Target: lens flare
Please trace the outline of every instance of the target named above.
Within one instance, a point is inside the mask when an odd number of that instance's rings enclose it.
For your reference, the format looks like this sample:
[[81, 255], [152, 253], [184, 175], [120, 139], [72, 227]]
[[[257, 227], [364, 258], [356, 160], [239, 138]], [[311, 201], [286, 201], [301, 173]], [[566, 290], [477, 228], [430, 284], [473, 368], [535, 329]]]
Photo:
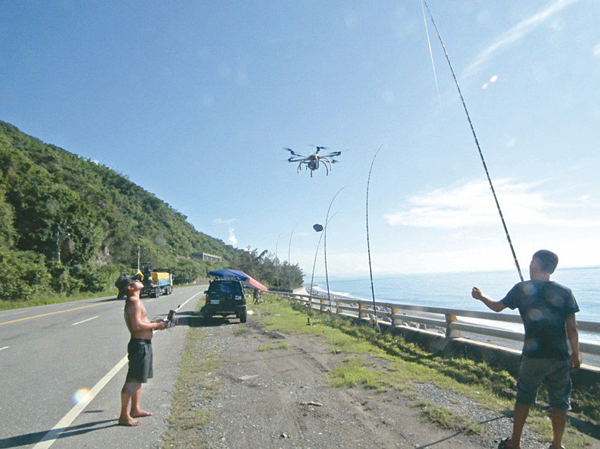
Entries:
[[90, 390], [86, 388], [83, 388], [76, 391], [72, 398], [73, 403], [77, 405], [83, 405], [87, 404], [90, 400], [91, 399], [91, 395]]

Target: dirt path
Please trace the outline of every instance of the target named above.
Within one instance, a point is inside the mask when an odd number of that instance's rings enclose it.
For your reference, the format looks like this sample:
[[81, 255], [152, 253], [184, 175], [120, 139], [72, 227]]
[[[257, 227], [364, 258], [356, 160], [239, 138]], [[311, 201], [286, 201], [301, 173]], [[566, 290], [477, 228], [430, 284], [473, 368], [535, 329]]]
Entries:
[[[176, 443], [181, 446], [199, 445], [214, 448], [246, 448], [251, 447], [270, 448], [291, 447], [314, 448], [337, 447], [369, 448], [394, 447], [477, 448], [497, 446], [500, 436], [510, 428], [510, 422], [506, 417], [482, 416], [482, 420], [491, 419], [497, 430], [479, 435], [467, 435], [451, 430], [446, 430], [428, 421], [414, 405], [417, 400], [431, 395], [431, 391], [421, 388], [409, 394], [393, 391], [381, 393], [361, 388], [339, 389], [329, 386], [326, 375], [348, 355], [335, 354], [318, 339], [299, 335], [287, 335], [263, 330], [256, 320], [250, 319], [247, 325], [223, 323], [214, 326], [196, 329], [201, 335], [198, 350], [222, 361], [217, 368], [204, 374], [207, 388], [214, 393], [200, 398], [195, 406], [209, 413], [206, 424], [194, 429], [194, 439], [184, 438]], [[525, 447], [545, 447], [531, 440]]]

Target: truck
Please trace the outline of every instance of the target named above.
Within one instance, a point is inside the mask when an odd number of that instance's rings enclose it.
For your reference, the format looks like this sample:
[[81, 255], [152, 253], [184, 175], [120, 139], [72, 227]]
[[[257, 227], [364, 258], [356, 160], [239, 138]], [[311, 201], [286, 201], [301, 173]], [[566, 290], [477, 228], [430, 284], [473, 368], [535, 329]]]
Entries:
[[169, 296], [172, 292], [173, 288], [173, 278], [171, 270], [167, 269], [150, 269], [149, 265], [144, 265], [141, 272], [143, 276], [141, 281], [144, 286], [140, 293], [141, 297], [146, 296], [156, 298], [164, 294]]
[[127, 286], [134, 280], [139, 280], [144, 285], [140, 293], [140, 297], [151, 297], [156, 298], [162, 295], [170, 295], [173, 290], [173, 276], [170, 269], [150, 269], [149, 264], [144, 264], [141, 270], [138, 270], [136, 274], [132, 276], [122, 273], [115, 283], [118, 290], [117, 300], [125, 298]]

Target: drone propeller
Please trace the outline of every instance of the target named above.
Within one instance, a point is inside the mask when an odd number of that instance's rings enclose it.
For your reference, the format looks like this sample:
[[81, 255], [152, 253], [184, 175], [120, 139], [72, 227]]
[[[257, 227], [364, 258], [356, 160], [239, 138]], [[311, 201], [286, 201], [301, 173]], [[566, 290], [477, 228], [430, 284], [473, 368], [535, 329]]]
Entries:
[[302, 157], [306, 157], [304, 156], [299, 154], [293, 151], [292, 149], [288, 148], [282, 148], [287, 151], [289, 151], [293, 156]]
[[322, 146], [311, 144], [307, 145], [310, 146], [317, 148], [316, 149], [316, 154], [317, 154], [322, 150], [326, 150], [330, 148], [323, 146]]
[[335, 151], [328, 154], [320, 156], [323, 157], [335, 157], [340, 156], [342, 152], [340, 151]]
[[300, 162], [304, 160], [305, 159], [304, 157], [300, 157], [296, 156], [297, 157], [290, 157], [288, 160], [288, 162]]

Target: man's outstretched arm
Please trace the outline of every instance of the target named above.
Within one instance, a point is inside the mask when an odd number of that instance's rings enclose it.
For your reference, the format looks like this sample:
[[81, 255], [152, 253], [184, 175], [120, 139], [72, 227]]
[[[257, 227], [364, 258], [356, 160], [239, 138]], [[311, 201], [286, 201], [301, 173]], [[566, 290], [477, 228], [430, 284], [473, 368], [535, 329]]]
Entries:
[[484, 296], [480, 290], [476, 287], [473, 287], [471, 294], [473, 298], [479, 300], [485, 304], [488, 308], [496, 312], [499, 312], [505, 309], [507, 306], [500, 301], [494, 301]]

